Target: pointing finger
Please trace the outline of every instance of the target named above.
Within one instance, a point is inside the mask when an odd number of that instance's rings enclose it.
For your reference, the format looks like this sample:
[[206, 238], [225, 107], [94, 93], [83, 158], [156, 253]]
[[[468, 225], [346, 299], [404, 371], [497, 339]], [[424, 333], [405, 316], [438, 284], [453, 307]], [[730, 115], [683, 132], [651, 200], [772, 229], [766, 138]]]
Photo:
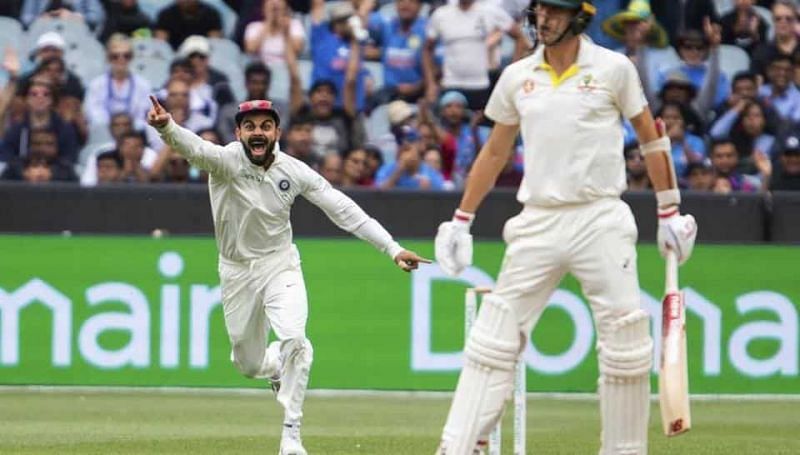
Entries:
[[163, 112], [163, 108], [155, 96], [151, 94], [149, 97], [154, 109], [159, 113]]

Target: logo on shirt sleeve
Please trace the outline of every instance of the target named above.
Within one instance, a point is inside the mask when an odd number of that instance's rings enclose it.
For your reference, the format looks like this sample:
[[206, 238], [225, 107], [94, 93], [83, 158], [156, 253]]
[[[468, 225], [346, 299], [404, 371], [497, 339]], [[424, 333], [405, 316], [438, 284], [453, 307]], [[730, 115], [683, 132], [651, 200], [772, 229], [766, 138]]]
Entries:
[[278, 185], [280, 189], [280, 190], [285, 191], [289, 190], [290, 186], [290, 182], [286, 179], [282, 179], [279, 183]]
[[531, 79], [526, 79], [523, 83], [522, 88], [525, 95], [529, 94], [533, 91], [535, 87], [535, 82]]

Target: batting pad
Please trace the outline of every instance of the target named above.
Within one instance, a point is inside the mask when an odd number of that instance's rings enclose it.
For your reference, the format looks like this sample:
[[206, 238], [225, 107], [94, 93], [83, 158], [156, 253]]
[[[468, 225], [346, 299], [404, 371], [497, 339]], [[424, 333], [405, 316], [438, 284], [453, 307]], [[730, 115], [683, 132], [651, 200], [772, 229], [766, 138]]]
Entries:
[[476, 446], [479, 435], [489, 433], [501, 416], [505, 402], [510, 398], [513, 387], [514, 370], [520, 350], [520, 334], [517, 316], [504, 300], [494, 295], [487, 295], [484, 299], [475, 322], [471, 330], [465, 349], [465, 365], [461, 374], [442, 437], [442, 447], [439, 453], [449, 455], [471, 455]]
[[652, 363], [653, 342], [649, 334], [649, 317], [644, 311], [637, 309], [621, 318], [613, 324], [610, 337], [604, 342], [598, 343], [598, 352], [600, 373], [599, 389], [602, 424], [602, 437], [601, 455], [645, 455], [647, 451], [647, 431], [649, 416], [649, 374]]
[[310, 369], [313, 359], [313, 348], [308, 338], [292, 338], [281, 341], [281, 352], [283, 359], [281, 387], [277, 395], [277, 400], [284, 408], [285, 413], [284, 422], [293, 425], [298, 423], [302, 418], [302, 407], [306, 392]]

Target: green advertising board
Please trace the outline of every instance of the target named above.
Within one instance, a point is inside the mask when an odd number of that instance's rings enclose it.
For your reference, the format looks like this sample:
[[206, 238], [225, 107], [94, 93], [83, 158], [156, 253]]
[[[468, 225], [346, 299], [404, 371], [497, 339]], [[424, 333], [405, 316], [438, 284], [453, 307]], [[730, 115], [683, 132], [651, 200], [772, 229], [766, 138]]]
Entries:
[[[216, 265], [216, 247], [212, 238], [0, 236], [0, 384], [263, 387], [264, 383], [243, 378], [230, 363], [230, 349], [222, 317]], [[315, 359], [311, 377], [311, 388], [410, 390], [453, 390], [461, 364], [465, 288], [472, 286], [492, 286], [505, 250], [501, 242], [478, 242], [475, 246], [475, 265], [457, 280], [446, 278], [435, 264], [409, 275], [398, 270], [387, 257], [360, 240], [298, 239], [309, 296], [308, 335], [314, 345]], [[800, 393], [798, 370], [798, 311], [800, 303], [800, 249], [792, 246], [699, 246], [690, 262], [681, 269], [681, 284], [688, 300], [688, 336], [691, 392], [696, 393]], [[529, 391], [590, 392], [596, 389], [597, 370], [591, 314], [575, 280], [568, 278], [557, 290], [533, 334], [525, 354]], [[639, 247], [639, 267], [643, 306], [653, 317], [653, 335], [658, 340], [664, 265], [653, 245]], [[406, 242], [406, 246], [431, 257], [432, 242]]]

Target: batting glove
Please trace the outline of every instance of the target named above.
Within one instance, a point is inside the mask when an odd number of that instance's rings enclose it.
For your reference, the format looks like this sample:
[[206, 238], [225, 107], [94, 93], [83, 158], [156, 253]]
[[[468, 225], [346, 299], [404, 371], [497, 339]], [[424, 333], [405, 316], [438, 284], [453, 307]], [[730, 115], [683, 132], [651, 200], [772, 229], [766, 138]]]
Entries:
[[658, 210], [658, 224], [657, 241], [660, 253], [662, 257], [666, 257], [667, 251], [675, 251], [680, 265], [688, 260], [692, 253], [697, 233], [697, 225], [693, 215], [680, 215], [678, 207], [670, 207], [672, 208]]
[[473, 247], [472, 242], [472, 236], [469, 231], [475, 215], [460, 210], [456, 210], [455, 214], [452, 220], [440, 224], [435, 240], [435, 251], [436, 259], [443, 271], [450, 276], [457, 276], [468, 266], [472, 264]]

